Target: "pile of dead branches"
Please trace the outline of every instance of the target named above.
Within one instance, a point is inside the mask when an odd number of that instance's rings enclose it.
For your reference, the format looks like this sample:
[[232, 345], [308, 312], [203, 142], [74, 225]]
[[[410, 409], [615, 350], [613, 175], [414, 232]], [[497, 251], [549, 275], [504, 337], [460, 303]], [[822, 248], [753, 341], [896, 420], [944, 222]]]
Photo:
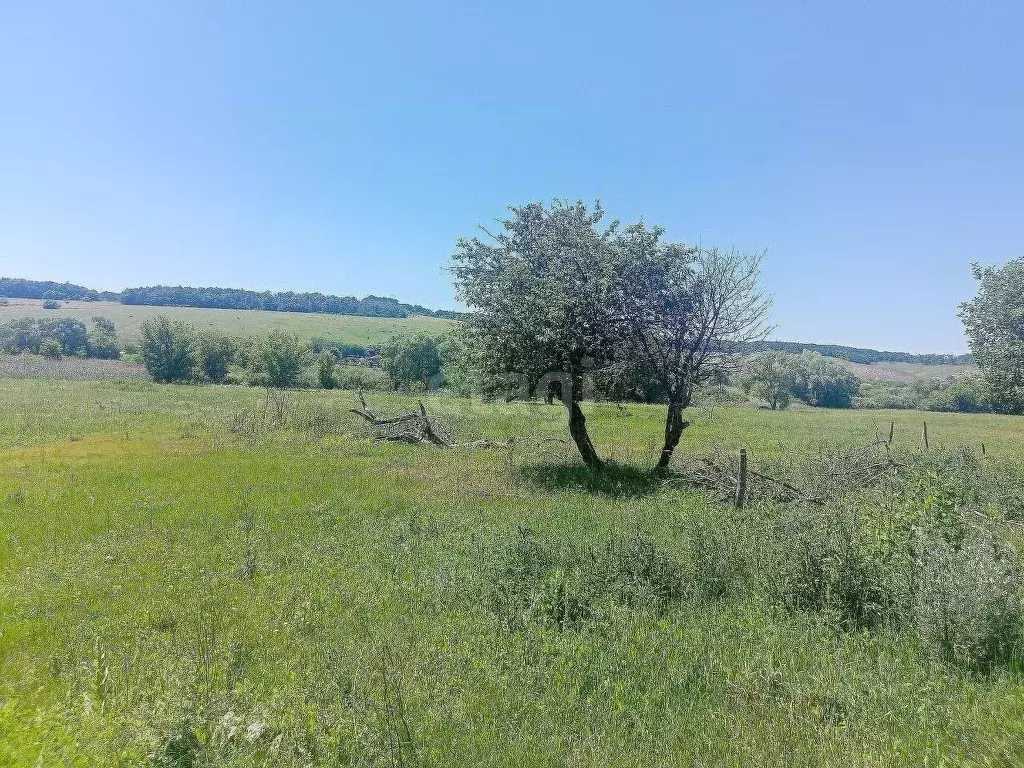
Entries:
[[[747, 498], [783, 504], [808, 504], [820, 506], [845, 494], [873, 486], [896, 473], [903, 465], [894, 457], [888, 441], [880, 440], [850, 451], [825, 449], [801, 463], [768, 467], [748, 468], [745, 484]], [[738, 461], [720, 449], [706, 456], [679, 455], [673, 467], [674, 475], [666, 484], [685, 485], [710, 491], [727, 501], [735, 499], [740, 482]]]

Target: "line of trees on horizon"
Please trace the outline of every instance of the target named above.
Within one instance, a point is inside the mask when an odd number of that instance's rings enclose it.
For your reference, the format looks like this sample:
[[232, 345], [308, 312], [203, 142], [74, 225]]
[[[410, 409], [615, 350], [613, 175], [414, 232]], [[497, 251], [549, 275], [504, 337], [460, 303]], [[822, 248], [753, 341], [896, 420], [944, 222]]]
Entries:
[[337, 296], [314, 292], [277, 292], [215, 287], [157, 286], [127, 288], [120, 292], [98, 291], [74, 284], [0, 277], [0, 297], [38, 299], [56, 301], [114, 301], [127, 305], [164, 306], [273, 311], [393, 318], [404, 318], [413, 315], [420, 315], [458, 320], [463, 314], [452, 310], [433, 310], [418, 304], [407, 304], [393, 298], [369, 295], [361, 299], [351, 296]]
[[[361, 299], [351, 296], [336, 296], [313, 292], [276, 292], [212, 287], [158, 286], [127, 288], [120, 292], [98, 291], [74, 284], [0, 277], [0, 298], [23, 298], [56, 301], [113, 301], [128, 305], [153, 306], [168, 306], [293, 312], [393, 318], [421, 315], [462, 321], [468, 313], [451, 310], [433, 310], [417, 304], [407, 304], [390, 297], [367, 296]], [[833, 344], [763, 340], [741, 349], [743, 353], [750, 354], [765, 350], [775, 350], [798, 354], [809, 350], [828, 357], [866, 364], [893, 362], [929, 365], [965, 365], [974, 363], [972, 354], [918, 354], [878, 350]]]

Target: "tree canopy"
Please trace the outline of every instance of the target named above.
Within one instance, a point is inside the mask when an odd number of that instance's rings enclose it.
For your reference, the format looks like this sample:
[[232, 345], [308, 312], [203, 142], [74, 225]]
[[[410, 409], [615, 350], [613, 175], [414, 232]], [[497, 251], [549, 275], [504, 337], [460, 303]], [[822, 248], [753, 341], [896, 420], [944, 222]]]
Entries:
[[1010, 261], [1001, 268], [973, 266], [974, 278], [980, 282], [977, 297], [960, 305], [960, 316], [964, 324], [971, 351], [984, 376], [995, 404], [1002, 410], [1017, 412], [1024, 411], [1024, 257]]

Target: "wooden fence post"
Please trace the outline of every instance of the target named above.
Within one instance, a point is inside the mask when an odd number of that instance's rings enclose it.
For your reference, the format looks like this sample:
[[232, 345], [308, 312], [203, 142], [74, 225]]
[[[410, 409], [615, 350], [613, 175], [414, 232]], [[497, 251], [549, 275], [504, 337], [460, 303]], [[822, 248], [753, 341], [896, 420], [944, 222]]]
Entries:
[[927, 451], [929, 448], [929, 442], [927, 422], [924, 422], [922, 436], [924, 449]]
[[747, 476], [748, 468], [747, 453], [746, 449], [740, 449], [739, 454], [739, 475], [737, 481], [735, 504], [736, 508], [742, 508], [745, 501], [747, 486]]
[[894, 438], [895, 421], [891, 421], [891, 423], [888, 440], [888, 445], [891, 446]]

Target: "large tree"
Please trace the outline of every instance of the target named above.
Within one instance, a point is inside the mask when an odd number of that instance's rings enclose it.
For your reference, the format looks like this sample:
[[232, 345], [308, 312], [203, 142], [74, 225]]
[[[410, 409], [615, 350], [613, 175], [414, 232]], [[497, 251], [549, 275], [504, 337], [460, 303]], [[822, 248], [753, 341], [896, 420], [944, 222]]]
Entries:
[[569, 430], [587, 466], [599, 469], [603, 464], [589, 436], [580, 404], [590, 372], [605, 363], [612, 351], [613, 296], [617, 278], [614, 251], [615, 224], [602, 227], [603, 211], [598, 203], [591, 209], [581, 202], [569, 205], [556, 200], [550, 207], [537, 203], [511, 208], [509, 217], [494, 231], [484, 230], [484, 237], [460, 240], [452, 260], [452, 268], [458, 297], [473, 310], [467, 321], [485, 386], [491, 394], [530, 396], [557, 380], [568, 414]]
[[1000, 268], [973, 266], [973, 275], [980, 284], [977, 297], [960, 305], [960, 316], [965, 326], [970, 348], [976, 362], [982, 370], [996, 404], [1003, 410], [1018, 412], [1024, 410], [1024, 256], [1011, 261]]
[[682, 415], [698, 386], [719, 379], [738, 365], [737, 347], [765, 338], [769, 330], [765, 321], [772, 302], [761, 293], [758, 283], [762, 256], [661, 241], [663, 229], [639, 223], [628, 227], [616, 239], [615, 323], [620, 349], [615, 365], [627, 376], [637, 367], [659, 385], [668, 407], [663, 447], [656, 467], [666, 469], [688, 423]]

